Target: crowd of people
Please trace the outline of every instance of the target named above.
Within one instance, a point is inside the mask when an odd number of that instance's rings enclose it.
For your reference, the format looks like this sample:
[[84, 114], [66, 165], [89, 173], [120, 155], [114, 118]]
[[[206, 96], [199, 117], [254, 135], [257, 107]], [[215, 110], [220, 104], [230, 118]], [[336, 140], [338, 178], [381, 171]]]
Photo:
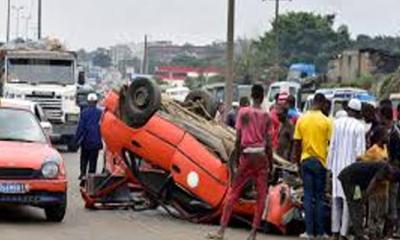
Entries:
[[[353, 235], [355, 240], [372, 239], [388, 239], [399, 237], [400, 229], [398, 214], [399, 209], [400, 153], [400, 104], [397, 108], [398, 115], [394, 120], [392, 101], [383, 99], [376, 108], [372, 105], [351, 98], [333, 121], [330, 117], [331, 102], [322, 94], [315, 94], [311, 111], [301, 114], [296, 107], [296, 98], [285, 93], [276, 94], [274, 106], [268, 112], [263, 108], [264, 92], [263, 85], [252, 86], [251, 99], [243, 98], [227, 115], [226, 124], [236, 129], [237, 134], [236, 147], [238, 168], [231, 184], [221, 217], [221, 227], [219, 231], [208, 236], [211, 239], [223, 239], [234, 206], [247, 182], [252, 179], [257, 192], [255, 213], [249, 240], [254, 240], [264, 211], [268, 189], [267, 180], [272, 167], [273, 150], [282, 157], [298, 164], [304, 187], [303, 207], [305, 214], [305, 224], [306, 232], [300, 236], [307, 239], [329, 239], [328, 232], [332, 233], [332, 240], [344, 240]], [[86, 173], [95, 173], [99, 151], [103, 148], [99, 124], [102, 112], [97, 106], [98, 97], [91, 93], [88, 97], [89, 106], [82, 111], [76, 136], [76, 142], [81, 148], [81, 180], [85, 179]], [[331, 226], [325, 225], [327, 196], [331, 196]], [[326, 194], [329, 188], [331, 194]]]
[[[305, 213], [305, 233], [300, 236], [306, 239], [348, 239], [352, 234], [356, 240], [369, 239], [391, 239], [399, 236], [400, 230], [398, 215], [398, 196], [400, 176], [400, 123], [400, 114], [394, 120], [392, 101], [382, 100], [377, 107], [356, 99], [351, 99], [343, 105], [343, 110], [337, 112], [335, 119], [330, 118], [331, 102], [322, 94], [315, 94], [311, 110], [302, 114], [296, 109], [294, 97], [284, 93], [276, 94], [274, 106], [267, 113], [260, 103], [262, 86], [254, 85], [252, 91], [252, 107], [249, 100], [244, 98], [240, 100], [240, 104], [229, 113], [225, 124], [236, 128], [238, 140], [237, 144], [239, 168], [233, 181], [223, 213], [220, 232], [208, 236], [212, 239], [222, 239], [231, 213], [231, 209], [244, 185], [251, 178], [255, 179], [258, 196], [258, 202], [252, 231], [248, 239], [254, 239], [260, 219], [259, 211], [266, 194], [262, 192], [269, 188], [259, 182], [260, 172], [265, 167], [267, 175], [272, 165], [272, 150], [284, 158], [298, 164], [304, 188], [303, 206]], [[331, 226], [326, 226], [327, 203], [331, 202]], [[260, 94], [255, 93], [260, 89]], [[329, 237], [327, 233], [333, 233]]]

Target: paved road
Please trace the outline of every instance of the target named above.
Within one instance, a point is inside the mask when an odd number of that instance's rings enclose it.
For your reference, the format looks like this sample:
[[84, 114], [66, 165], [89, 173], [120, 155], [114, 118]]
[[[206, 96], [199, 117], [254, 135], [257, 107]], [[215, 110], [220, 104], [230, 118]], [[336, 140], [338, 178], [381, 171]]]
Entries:
[[[128, 210], [108, 211], [91, 211], [85, 210], [77, 187], [78, 167], [78, 154], [64, 154], [67, 167], [69, 182], [68, 211], [64, 222], [60, 224], [51, 224], [46, 222], [43, 211], [38, 209], [23, 207], [19, 208], [0, 208], [0, 228], [1, 240], [17, 240], [21, 239], [38, 240], [109, 240], [114, 239], [145, 240], [203, 240], [207, 232], [215, 230], [216, 226], [198, 225], [175, 219], [159, 211], [151, 211], [136, 213]], [[228, 230], [228, 239], [235, 240], [246, 239], [247, 230], [239, 229]], [[284, 239], [291, 239], [287, 237], [268, 236], [261, 234], [259, 240], [267, 239], [271, 240]]]

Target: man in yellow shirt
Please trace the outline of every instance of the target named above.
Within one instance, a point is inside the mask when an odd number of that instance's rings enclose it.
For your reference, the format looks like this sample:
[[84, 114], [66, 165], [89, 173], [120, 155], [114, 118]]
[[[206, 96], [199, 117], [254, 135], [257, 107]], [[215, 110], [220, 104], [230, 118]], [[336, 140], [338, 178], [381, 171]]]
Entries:
[[323, 239], [325, 234], [324, 223], [324, 194], [326, 182], [328, 145], [331, 137], [332, 129], [332, 124], [328, 117], [325, 116], [322, 111], [327, 100], [323, 94], [316, 94], [314, 97], [312, 110], [303, 115], [297, 122], [294, 135], [294, 161], [300, 162], [304, 188], [304, 203], [306, 227], [306, 232], [302, 237], [313, 240], [315, 235], [318, 239]]

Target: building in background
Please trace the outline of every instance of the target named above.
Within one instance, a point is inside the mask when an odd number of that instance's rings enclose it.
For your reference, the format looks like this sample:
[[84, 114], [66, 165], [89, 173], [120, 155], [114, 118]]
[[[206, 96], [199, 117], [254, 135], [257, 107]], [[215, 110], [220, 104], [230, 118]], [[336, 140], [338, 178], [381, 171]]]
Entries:
[[197, 78], [202, 76], [206, 79], [215, 76], [220, 75], [223, 71], [219, 69], [214, 67], [207, 67], [203, 68], [199, 67], [200, 68], [185, 66], [159, 66], [155, 68], [154, 76], [156, 77], [172, 86], [177, 87], [181, 87], [185, 85], [185, 81], [188, 78]]
[[400, 56], [391, 54], [385, 51], [369, 48], [365, 48], [365, 49], [347, 50], [331, 59], [328, 64], [328, 71], [327, 75], [330, 82], [331, 81], [346, 82], [353, 81], [363, 76], [372, 75], [386, 74], [394, 72], [399, 67], [400, 63]]

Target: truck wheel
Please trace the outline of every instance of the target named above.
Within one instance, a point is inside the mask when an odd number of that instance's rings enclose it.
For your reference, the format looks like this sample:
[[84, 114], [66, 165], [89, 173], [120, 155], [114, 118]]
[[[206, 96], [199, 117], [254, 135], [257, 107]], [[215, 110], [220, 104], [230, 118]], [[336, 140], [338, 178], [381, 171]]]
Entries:
[[218, 108], [217, 103], [213, 98], [207, 91], [201, 90], [194, 90], [189, 93], [186, 98], [184, 102], [185, 106], [189, 106], [196, 102], [200, 103], [206, 111], [206, 114], [203, 109], [198, 107], [193, 109], [193, 112], [208, 119], [212, 119], [215, 118]]
[[154, 82], [149, 79], [145, 78], [139, 78], [132, 82], [128, 89], [122, 92], [125, 95], [120, 98], [120, 102], [122, 119], [125, 123], [134, 128], [139, 128], [145, 125], [152, 116], [160, 109], [161, 103], [161, 92], [158, 86]]
[[[65, 202], [49, 206], [48, 206], [44, 208], [47, 220], [47, 221], [52, 222], [62, 222], [62, 221], [64, 218], [66, 211], [66, 205], [67, 207], [66, 200], [65, 199]], [[65, 198], [66, 199], [66, 195]]]

